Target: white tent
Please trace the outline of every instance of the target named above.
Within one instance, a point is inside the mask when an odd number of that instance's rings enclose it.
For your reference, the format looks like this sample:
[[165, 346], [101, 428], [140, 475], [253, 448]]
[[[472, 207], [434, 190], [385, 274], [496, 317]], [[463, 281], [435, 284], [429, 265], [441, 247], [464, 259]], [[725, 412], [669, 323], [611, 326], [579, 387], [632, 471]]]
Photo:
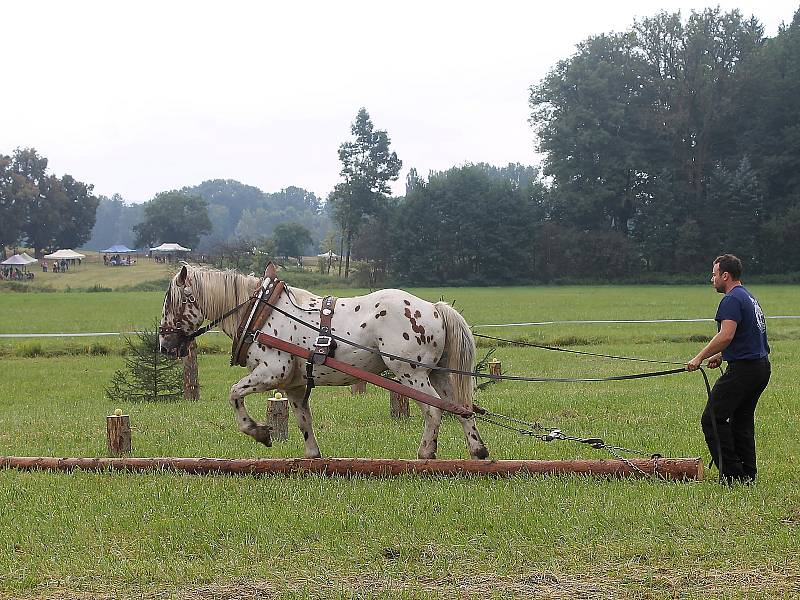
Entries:
[[[26, 258], [19, 254], [16, 254], [1, 262], [0, 264], [7, 266], [26, 266], [31, 264], [31, 260], [27, 260], [32, 257]], [[38, 262], [35, 258], [32, 262]]]
[[27, 260], [29, 264], [35, 263], [39, 261], [25, 252], [22, 253], [18, 255]]
[[179, 244], [175, 243], [163, 243], [156, 247], [150, 248], [151, 251], [162, 252], [189, 252], [192, 250], [184, 247]]
[[44, 256], [45, 259], [62, 260], [60, 259], [70, 260], [74, 260], [81, 259], [85, 258], [85, 255], [76, 252], [70, 249], [61, 249], [53, 253]]
[[338, 255], [331, 250], [328, 251], [328, 252], [316, 255], [319, 257], [332, 258], [339, 258], [339, 255]]

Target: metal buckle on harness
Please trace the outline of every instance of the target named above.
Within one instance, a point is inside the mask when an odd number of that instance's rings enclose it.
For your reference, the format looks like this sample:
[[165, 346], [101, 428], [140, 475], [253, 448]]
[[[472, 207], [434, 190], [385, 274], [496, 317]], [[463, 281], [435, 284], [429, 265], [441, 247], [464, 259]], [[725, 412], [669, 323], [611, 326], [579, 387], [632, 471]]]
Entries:
[[332, 336], [325, 336], [321, 335], [315, 339], [314, 346], [318, 348], [329, 348], [332, 343]]

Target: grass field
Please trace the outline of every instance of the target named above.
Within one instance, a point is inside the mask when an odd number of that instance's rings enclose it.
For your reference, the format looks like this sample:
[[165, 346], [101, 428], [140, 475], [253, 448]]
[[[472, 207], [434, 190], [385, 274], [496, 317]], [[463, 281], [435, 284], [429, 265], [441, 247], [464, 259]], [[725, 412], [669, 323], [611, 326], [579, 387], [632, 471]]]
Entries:
[[[800, 476], [797, 422], [800, 373], [800, 321], [769, 321], [774, 377], [757, 413], [760, 481], [751, 488], [725, 489], [711, 481], [687, 484], [566, 477], [365, 479], [196, 477], [167, 474], [64, 474], [0, 472], [0, 597], [122, 598], [357, 597], [482, 597], [611, 598], [800, 597]], [[494, 410], [555, 426], [575, 435], [598, 435], [613, 443], [672, 456], [707, 456], [698, 422], [705, 394], [699, 374], [682, 373], [671, 377], [599, 384], [495, 384], [479, 394], [477, 402]], [[104, 456], [106, 415], [115, 408], [102, 395], [122, 357], [80, 354], [80, 341], [44, 340], [41, 354], [73, 343], [75, 355], [25, 357], [18, 349], [35, 342], [5, 339], [0, 410], [0, 455]], [[708, 286], [689, 287], [583, 287], [414, 290], [425, 298], [453, 300], [473, 324], [571, 319], [680, 318], [712, 316], [718, 298]], [[198, 403], [122, 405], [132, 418], [135, 456], [301, 456], [303, 439], [291, 423], [289, 441], [267, 450], [236, 431], [226, 390], [244, 371], [227, 367], [228, 357], [221, 352], [200, 355], [201, 399]], [[147, 325], [158, 316], [163, 296], [159, 292], [1, 294], [0, 332], [117, 331]], [[390, 420], [386, 393], [373, 387], [364, 397], [351, 397], [347, 389], [319, 388], [312, 399], [317, 436], [325, 456], [414, 457], [422, 424], [415, 406], [409, 423]], [[713, 323], [544, 326], [482, 332], [569, 345], [576, 349], [668, 360], [686, 360], [713, 334]], [[639, 365], [502, 346], [495, 351], [507, 373], [547, 376], [597, 376], [635, 372]], [[566, 443], [543, 443], [484, 425], [481, 431], [494, 458], [603, 457], [597, 450]], [[753, 286], [767, 314], [797, 314], [797, 286]], [[440, 439], [440, 457], [467, 457], [460, 426], [446, 418]], [[251, 396], [248, 405], [253, 414], [264, 415], [264, 398]], [[222, 349], [229, 340], [218, 335], [207, 344]]]

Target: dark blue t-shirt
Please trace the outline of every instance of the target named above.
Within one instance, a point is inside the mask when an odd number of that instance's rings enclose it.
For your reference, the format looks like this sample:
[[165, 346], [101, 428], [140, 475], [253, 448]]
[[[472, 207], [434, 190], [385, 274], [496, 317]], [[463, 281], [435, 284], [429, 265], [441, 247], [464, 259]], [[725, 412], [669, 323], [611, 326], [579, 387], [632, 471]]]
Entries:
[[733, 339], [729, 346], [724, 350], [722, 356], [725, 361], [738, 360], [750, 360], [764, 358], [769, 354], [769, 349], [766, 332], [766, 321], [762, 310], [755, 297], [750, 294], [744, 286], [740, 285], [735, 287], [726, 294], [719, 305], [715, 318], [719, 331], [722, 320], [731, 320], [737, 322], [737, 328]]

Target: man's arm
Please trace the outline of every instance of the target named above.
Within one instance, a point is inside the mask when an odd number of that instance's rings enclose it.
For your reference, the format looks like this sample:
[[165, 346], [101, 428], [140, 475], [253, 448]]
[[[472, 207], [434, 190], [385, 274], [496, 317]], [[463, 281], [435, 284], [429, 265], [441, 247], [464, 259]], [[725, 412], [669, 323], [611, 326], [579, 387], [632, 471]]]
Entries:
[[737, 325], [736, 321], [730, 320], [722, 320], [719, 332], [711, 340], [694, 358], [687, 362], [686, 367], [688, 371], [693, 371], [698, 369], [704, 359], [709, 358], [709, 367], [716, 368], [721, 363], [721, 353], [732, 341], [736, 331]]

